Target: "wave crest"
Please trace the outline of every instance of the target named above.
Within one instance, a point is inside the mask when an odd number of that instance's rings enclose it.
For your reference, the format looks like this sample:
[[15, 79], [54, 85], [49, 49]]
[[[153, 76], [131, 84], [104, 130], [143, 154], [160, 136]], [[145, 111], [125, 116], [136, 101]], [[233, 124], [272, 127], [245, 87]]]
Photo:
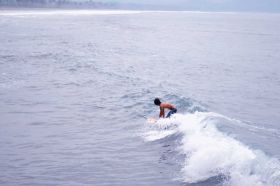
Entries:
[[206, 181], [209, 179], [218, 179], [225, 185], [235, 186], [238, 185], [269, 185], [274, 186], [280, 184], [280, 163], [278, 159], [270, 157], [261, 151], [251, 148], [234, 138], [220, 131], [217, 127], [218, 123], [225, 120], [232, 120], [217, 113], [205, 112], [194, 112], [196, 113], [180, 114], [176, 114], [169, 119], [161, 119], [154, 125], [149, 127], [149, 130], [144, 134], [144, 138], [148, 141], [153, 141], [161, 139], [165, 139], [176, 134], [181, 134], [181, 142], [178, 150], [185, 155], [184, 163], [182, 166], [182, 181], [189, 183], [196, 183]]

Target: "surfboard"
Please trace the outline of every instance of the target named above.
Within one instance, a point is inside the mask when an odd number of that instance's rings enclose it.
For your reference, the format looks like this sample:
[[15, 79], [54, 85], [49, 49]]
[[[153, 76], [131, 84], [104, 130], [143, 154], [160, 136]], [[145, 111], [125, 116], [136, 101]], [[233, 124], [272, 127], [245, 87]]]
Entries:
[[148, 117], [150, 118], [147, 118], [147, 122], [153, 124], [151, 123], [156, 123], [157, 121], [157, 119], [152, 117]]

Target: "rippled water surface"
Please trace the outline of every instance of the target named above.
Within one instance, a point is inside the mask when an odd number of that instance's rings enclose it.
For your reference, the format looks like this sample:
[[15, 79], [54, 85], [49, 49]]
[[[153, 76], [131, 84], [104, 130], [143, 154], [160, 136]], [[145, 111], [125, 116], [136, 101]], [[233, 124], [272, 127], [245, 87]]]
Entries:
[[[156, 12], [130, 12], [58, 11], [0, 11], [0, 185], [101, 185], [162, 185], [280, 185], [280, 149], [279, 145], [280, 137], [280, 97], [280, 14], [230, 13]], [[159, 109], [152, 104], [155, 97], [160, 97], [164, 101], [172, 102], [178, 107], [179, 113], [170, 119], [161, 120], [154, 124], [147, 124], [145, 117], [156, 117]]]

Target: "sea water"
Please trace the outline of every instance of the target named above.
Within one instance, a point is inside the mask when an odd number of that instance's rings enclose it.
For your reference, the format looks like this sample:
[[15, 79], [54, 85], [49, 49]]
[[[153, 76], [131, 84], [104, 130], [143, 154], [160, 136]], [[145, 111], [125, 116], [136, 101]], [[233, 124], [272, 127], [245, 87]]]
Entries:
[[[120, 186], [143, 185], [198, 185], [229, 185], [233, 186], [248, 185], [280, 185], [280, 116], [279, 112], [280, 104], [280, 18], [280, 14], [252, 13], [166, 12], [130, 11], [53, 10], [0, 10], [0, 185], [73, 185]], [[155, 97], [175, 104], [179, 112], [169, 119], [161, 119], [155, 124], [148, 124], [145, 117], [157, 117], [159, 110], [152, 102]]]

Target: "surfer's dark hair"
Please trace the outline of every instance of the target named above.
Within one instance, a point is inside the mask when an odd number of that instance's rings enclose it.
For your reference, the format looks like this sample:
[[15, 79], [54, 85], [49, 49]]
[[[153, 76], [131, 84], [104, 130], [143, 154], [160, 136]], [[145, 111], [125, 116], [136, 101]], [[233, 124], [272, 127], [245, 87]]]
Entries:
[[154, 104], [160, 106], [161, 102], [159, 98], [155, 98], [154, 100]]

